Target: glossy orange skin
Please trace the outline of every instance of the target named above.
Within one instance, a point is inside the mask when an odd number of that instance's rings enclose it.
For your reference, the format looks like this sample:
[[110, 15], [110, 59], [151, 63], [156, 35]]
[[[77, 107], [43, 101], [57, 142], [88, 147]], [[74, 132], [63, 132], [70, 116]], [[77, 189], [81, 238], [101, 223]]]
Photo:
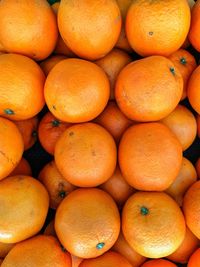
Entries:
[[4, 243], [0, 242], [0, 258], [5, 258], [6, 256], [9, 252], [14, 246], [16, 244], [9, 243], [11, 244], [7, 243]]
[[181, 210], [175, 201], [165, 193], [161, 192], [137, 192], [128, 199], [123, 209], [122, 216], [122, 230], [125, 238], [131, 247], [138, 253], [146, 257], [153, 258], [159, 258], [168, 256], [176, 250], [180, 246], [184, 239], [186, 229], [184, 217]]
[[58, 32], [56, 21], [56, 18], [50, 6], [47, 1], [40, 0], [34, 1], [23, 0], [17, 1], [14, 5], [12, 0], [8, 0], [0, 2], [0, 38], [3, 45], [8, 52], [17, 53], [25, 55], [36, 60], [41, 60], [48, 57], [52, 52], [56, 44]]
[[200, 106], [199, 102], [200, 96], [200, 66], [198, 66], [193, 72], [191, 76], [190, 77], [188, 84], [187, 91], [188, 98], [191, 105], [195, 111], [199, 114], [200, 114]]
[[123, 135], [119, 145], [118, 154], [119, 165], [123, 176], [130, 185], [139, 190], [148, 191], [162, 191], [168, 188], [176, 178], [180, 170], [182, 162], [182, 148], [179, 142], [175, 136], [164, 124], [158, 123], [142, 123], [131, 126]]
[[114, 99], [115, 98], [114, 93], [116, 80], [118, 75], [123, 68], [129, 63], [132, 61], [131, 56], [122, 50], [115, 48], [113, 50], [104, 57], [94, 62], [103, 69], [108, 76], [110, 83], [110, 99]]
[[127, 259], [118, 253], [110, 251], [108, 252], [107, 252], [103, 255], [94, 259], [90, 259], [84, 260], [83, 261], [79, 266], [80, 267], [115, 267], [122, 267], [120, 266], [127, 267], [132, 267], [132, 266], [127, 260]]
[[0, 57], [0, 93], [1, 97], [0, 110], [0, 115], [8, 118], [14, 120], [25, 120], [33, 117], [40, 112], [43, 107], [45, 103], [44, 99], [43, 90], [45, 80], [45, 76], [40, 67], [31, 59], [27, 57], [21, 55], [15, 54], [2, 54]]
[[200, 244], [200, 242], [197, 237], [193, 235], [191, 231], [187, 228], [186, 227], [186, 232], [185, 237], [180, 247], [172, 254], [167, 257], [168, 259], [173, 261], [176, 262], [184, 264], [187, 263], [190, 257], [199, 246]]
[[103, 112], [95, 119], [95, 122], [99, 124], [109, 131], [114, 138], [117, 144], [120, 140], [123, 134], [128, 127], [134, 123], [134, 122], [126, 117], [121, 111], [117, 105], [114, 101], [110, 101], [107, 105]]
[[35, 179], [28, 176], [19, 175], [6, 178], [0, 182], [0, 202], [5, 204], [1, 206], [0, 230], [0, 242], [9, 243], [15, 243], [26, 239], [34, 235], [40, 231], [45, 221], [48, 210], [49, 204], [49, 197], [47, 192], [43, 185]]
[[0, 117], [0, 180], [4, 178], [10, 174], [17, 166], [21, 160], [24, 149], [24, 146], [22, 137], [16, 125], [12, 122], [4, 118]]
[[116, 43], [118, 39], [121, 29], [121, 16], [119, 8], [115, 0], [110, 0], [106, 1], [100, 0], [79, 0], [78, 2], [70, 1], [66, 1], [61, 1], [58, 13], [58, 25], [60, 33], [63, 39], [69, 48], [76, 54], [82, 58], [85, 58], [90, 60], [94, 60], [102, 57], [112, 50]]
[[19, 243], [12, 249], [3, 262], [2, 266], [7, 267], [13, 267], [26, 266], [33, 267], [37, 266], [46, 267], [52, 266], [57, 267], [71, 267], [71, 258], [69, 253], [63, 251], [58, 241], [55, 237], [42, 235], [39, 235], [32, 238]]
[[152, 56], [147, 58], [138, 60], [131, 63], [124, 67], [117, 78], [115, 90], [115, 98], [119, 107], [128, 118], [138, 121], [154, 121], [162, 119], [171, 113], [180, 101], [183, 90], [183, 79], [179, 71], [169, 59], [161, 56]]
[[111, 195], [111, 196], [115, 201], [120, 208], [123, 207], [123, 206], [126, 201], [135, 191], [135, 189], [128, 184], [122, 175], [122, 174], [118, 166], [117, 166], [114, 173], [106, 182], [101, 185], [100, 184], [100, 188], [107, 192], [107, 193]]
[[193, 165], [187, 158], [183, 157], [182, 161], [182, 165], [180, 171], [178, 175], [174, 181], [166, 191], [166, 193], [170, 195], [179, 205], [180, 206], [182, 206], [183, 200], [183, 198], [186, 192], [193, 183], [197, 181], [197, 173], [194, 166]]
[[198, 51], [200, 51], [200, 39], [198, 35], [198, 30], [200, 26], [200, 1], [198, 0], [197, 0], [195, 4], [192, 9], [191, 14], [191, 25], [188, 37], [189, 37], [189, 40], [193, 47]]
[[110, 89], [109, 81], [104, 71], [100, 67], [93, 63], [82, 59], [67, 59], [58, 63], [49, 74], [46, 80], [44, 91], [46, 103], [52, 114], [59, 119], [67, 122], [76, 123], [85, 122], [93, 119], [101, 113], [105, 107], [109, 99]]
[[52, 209], [56, 209], [59, 205], [65, 196], [67, 195], [76, 188], [76, 187], [69, 183], [61, 174], [57, 168], [55, 162], [51, 161], [43, 167], [43, 168], [40, 172], [38, 178], [43, 185], [44, 185], [47, 190], [49, 194], [50, 200], [50, 206]]
[[150, 260], [146, 262], [142, 265], [140, 266], [143, 267], [176, 267], [178, 266], [173, 263], [167, 260], [163, 259], [157, 259], [155, 260]]
[[200, 178], [200, 159], [198, 159], [195, 165], [196, 170], [198, 178]]
[[183, 151], [190, 147], [195, 139], [197, 134], [197, 126], [196, 119], [192, 112], [187, 108], [185, 106], [179, 105], [170, 113], [170, 114], [161, 121], [163, 123], [170, 128], [171, 131], [175, 134], [177, 138], [180, 142], [182, 146]]
[[130, 262], [132, 267], [140, 267], [142, 263], [144, 263], [146, 259], [145, 257], [139, 254], [133, 249], [130, 246], [125, 239], [121, 231], [120, 234], [116, 242], [112, 248], [112, 250], [113, 250], [119, 253], [123, 256]]
[[200, 197], [200, 181], [196, 181], [198, 182], [193, 183], [186, 193], [183, 200], [183, 209], [185, 217], [186, 223], [188, 227], [195, 236], [199, 239], [200, 239], [200, 219], [199, 221], [200, 215], [200, 209], [199, 205]]
[[116, 145], [112, 136], [104, 128], [97, 124], [93, 123], [84, 123], [71, 126], [66, 130], [59, 139], [56, 144], [55, 151], [55, 161], [58, 169], [66, 180], [72, 184], [81, 187], [94, 187], [99, 185], [107, 181], [111, 177], [115, 170], [116, 166], [117, 156], [117, 152]]
[[170, 55], [169, 58], [174, 64], [177, 69], [179, 70], [183, 78], [183, 94], [181, 100], [185, 99], [187, 96], [187, 84], [191, 74], [197, 66], [197, 64], [195, 58], [192, 54], [187, 51], [183, 49], [180, 49]]
[[15, 123], [19, 130], [22, 135], [22, 136], [24, 143], [24, 150], [28, 150], [29, 149], [34, 145], [37, 140], [37, 136], [38, 124], [39, 121], [37, 117], [36, 116], [29, 119], [21, 121], [15, 121]]
[[184, 42], [187, 36], [190, 26], [191, 15], [189, 6], [187, 0], [176, 0], [178, 1], [170, 0], [166, 1], [162, 0], [152, 2], [151, 0], [141, 1], [136, 0], [131, 2], [132, 3], [128, 11], [126, 19], [126, 32], [128, 40], [130, 44], [134, 51], [143, 56], [158, 55], [168, 56], [180, 48]]
[[57, 141], [62, 134], [62, 133], [72, 124], [61, 121], [55, 117], [52, 113], [48, 112], [47, 112], [41, 120], [39, 124], [38, 130], [38, 134], [39, 140], [42, 146], [49, 154], [54, 155], [55, 146]]
[[21, 175], [32, 176], [32, 171], [31, 167], [29, 163], [26, 159], [22, 157], [19, 163], [16, 167], [9, 175], [10, 176]]
[[40, 67], [41, 67], [45, 75], [47, 76], [51, 70], [56, 64], [65, 59], [66, 59], [66, 57], [62, 55], [53, 55], [51, 56], [40, 63]]
[[[93, 258], [101, 255], [110, 249], [116, 241], [118, 237], [120, 229], [120, 218], [118, 209], [113, 199], [105, 192], [99, 189], [93, 188], [89, 189], [78, 189], [72, 192], [62, 201], [57, 210], [55, 218], [55, 229], [58, 237], [63, 246], [72, 254], [81, 258]], [[98, 249], [97, 247], [100, 243], [104, 244]]]
[[190, 267], [200, 267], [200, 248], [198, 248], [192, 255], [190, 258], [187, 266]]

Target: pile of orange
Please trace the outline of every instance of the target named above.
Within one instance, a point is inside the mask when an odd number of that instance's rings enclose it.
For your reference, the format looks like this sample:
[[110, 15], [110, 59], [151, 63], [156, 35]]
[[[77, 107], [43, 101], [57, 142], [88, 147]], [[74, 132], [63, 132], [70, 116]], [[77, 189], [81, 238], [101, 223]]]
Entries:
[[200, 46], [200, 0], [89, 0], [0, 0], [0, 267], [176, 267], [181, 266], [200, 267], [200, 172], [200, 69], [198, 65]]

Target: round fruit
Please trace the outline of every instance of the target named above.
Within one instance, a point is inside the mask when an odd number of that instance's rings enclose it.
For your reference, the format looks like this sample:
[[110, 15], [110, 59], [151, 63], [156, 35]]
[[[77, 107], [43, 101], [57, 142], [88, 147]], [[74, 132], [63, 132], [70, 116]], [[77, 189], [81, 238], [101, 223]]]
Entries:
[[40, 235], [27, 240], [15, 245], [15, 246], [9, 253], [4, 260], [1, 267], [27, 267], [25, 266], [34, 267], [38, 266], [43, 267], [48, 267], [52, 266], [57, 267], [71, 267], [71, 258], [69, 253], [63, 251], [59, 243], [56, 238], [51, 236]]
[[[8, 52], [19, 53], [27, 56], [36, 60], [41, 60], [48, 57], [52, 52], [56, 44], [58, 31], [55, 16], [50, 6], [47, 1], [40, 0], [34, 1], [33, 0], [29, 1], [20, 0], [13, 2], [13, 0], [6, 0], [4, 1], [0, 1], [0, 39], [3, 45]], [[36, 102], [32, 102], [33, 104], [38, 103]]]
[[0, 242], [0, 258], [5, 258], [6, 256], [9, 252], [14, 246], [16, 244], [8, 243], [4, 243]]
[[198, 248], [192, 255], [189, 260], [187, 267], [200, 267], [200, 248]]
[[22, 137], [16, 125], [12, 122], [6, 119], [0, 117], [0, 180], [4, 178], [10, 174], [17, 166], [21, 160], [24, 148], [23, 141]]
[[76, 187], [71, 184], [61, 175], [56, 166], [54, 161], [49, 162], [51, 163], [46, 164], [40, 172], [38, 178], [48, 191], [50, 198], [50, 206], [52, 209], [56, 209], [64, 198], [72, 191], [76, 188]]
[[120, 142], [118, 153], [119, 164], [124, 178], [126, 179], [128, 183], [136, 189], [146, 191], [162, 191], [168, 188], [176, 178], [180, 170], [182, 162], [182, 149], [180, 143], [171, 131], [163, 124], [154, 122], [156, 123], [143, 123], [132, 126], [124, 133]]
[[[0, 115], [8, 118], [14, 120], [25, 120], [31, 118], [37, 114], [43, 107], [45, 103], [43, 94], [43, 90], [45, 79], [45, 77], [40, 67], [31, 59], [27, 57], [21, 55], [15, 54], [2, 54], [0, 57], [0, 93], [1, 97], [0, 108]], [[5, 2], [7, 1], [1, 1], [0, 4]]]
[[169, 58], [174, 64], [175, 66], [180, 72], [183, 78], [183, 94], [181, 100], [185, 99], [187, 96], [187, 84], [191, 74], [197, 66], [197, 64], [194, 56], [187, 51], [183, 49], [180, 49], [170, 55]]
[[126, 32], [128, 40], [132, 48], [139, 54], [143, 56], [156, 55], [160, 55], [167, 56], [174, 52], [180, 48], [184, 42], [187, 36], [190, 27], [190, 23], [191, 15], [189, 6], [186, 0], [167, 0], [150, 1], [146, 0], [147, 1], [133, 1], [128, 11], [126, 19]]
[[200, 176], [200, 158], [198, 158], [198, 159], [195, 166], [197, 174], [198, 179]]
[[114, 99], [115, 98], [114, 94], [115, 84], [117, 77], [120, 72], [126, 65], [132, 61], [130, 55], [123, 51], [115, 48], [108, 54], [104, 57], [96, 61], [95, 63], [103, 69], [108, 76], [110, 83], [110, 99]]
[[66, 59], [66, 57], [62, 55], [55, 55], [51, 56], [40, 63], [40, 66], [45, 74], [47, 76], [51, 70], [56, 64], [65, 59]]
[[134, 250], [132, 249], [125, 239], [121, 231], [120, 234], [116, 242], [112, 248], [112, 250], [113, 250], [119, 253], [123, 256], [131, 263], [132, 267], [137, 267], [141, 266], [141, 264], [145, 262], [146, 258], [143, 256], [139, 254]]
[[58, 168], [61, 173], [66, 180], [71, 183], [77, 186], [82, 187], [94, 187], [99, 185], [103, 183], [109, 179], [112, 175], [116, 167], [117, 155], [117, 151], [116, 146], [114, 140], [110, 134], [102, 127], [97, 124], [93, 123], [85, 123], [71, 126], [65, 131], [59, 139], [56, 144], [55, 151], [55, 161]]
[[184, 197], [183, 204], [183, 209], [185, 217], [186, 223], [188, 227], [197, 238], [200, 239], [200, 219], [199, 221], [200, 215], [200, 208], [199, 204], [200, 200], [200, 181], [196, 181], [198, 182], [193, 183], [186, 193]]
[[199, 114], [200, 114], [200, 66], [198, 66], [194, 71], [191, 76], [188, 83], [187, 92], [188, 98], [191, 105], [195, 111]]
[[191, 18], [191, 25], [188, 37], [189, 37], [189, 40], [193, 47], [198, 51], [200, 51], [200, 38], [198, 34], [200, 25], [200, 1], [198, 0], [197, 0], [195, 4], [192, 9]]
[[179, 205], [180, 206], [182, 206], [183, 198], [185, 194], [188, 189], [197, 179], [197, 173], [192, 163], [187, 159], [183, 157], [182, 161], [182, 165], [180, 171], [178, 175], [174, 181], [166, 191], [166, 193], [170, 195]]
[[29, 149], [34, 145], [37, 140], [37, 133], [38, 123], [38, 119], [36, 116], [29, 119], [20, 121], [15, 121], [15, 123], [19, 130], [22, 135], [22, 136], [24, 143], [24, 150], [28, 150]]
[[80, 59], [67, 59], [58, 63], [49, 74], [46, 80], [44, 92], [47, 105], [52, 114], [59, 119], [64, 121], [73, 123], [84, 122], [91, 120], [98, 116], [103, 110], [108, 102], [110, 91], [109, 81], [106, 75], [102, 69], [94, 63]]
[[127, 260], [127, 259], [118, 253], [110, 251], [108, 252], [107, 252], [103, 255], [94, 259], [89, 259], [81, 261], [83, 262], [78, 266], [81, 267], [104, 267], [102, 266], [111, 267], [132, 267], [132, 266]]
[[41, 120], [39, 124], [38, 130], [38, 134], [39, 140], [42, 146], [49, 154], [54, 155], [55, 146], [57, 142], [57, 141], [62, 134], [62, 133], [72, 124], [61, 121], [54, 116], [54, 115], [49, 112], [47, 112]]
[[90, 189], [78, 189], [72, 192], [62, 201], [57, 210], [55, 220], [55, 229], [58, 237], [64, 247], [72, 254], [81, 258], [93, 258], [101, 255], [110, 249], [116, 241], [118, 237], [120, 229], [120, 216], [116, 205], [113, 199], [106, 193], [99, 189], [94, 188]]
[[185, 222], [184, 217], [178, 205], [173, 199], [163, 192], [137, 192], [128, 199], [123, 209], [122, 218], [122, 230], [125, 238], [131, 247], [137, 252], [145, 257], [156, 258], [166, 257], [172, 253], [180, 246], [184, 239], [185, 235]]
[[117, 103], [124, 114], [132, 120], [141, 121], [154, 121], [162, 119], [171, 113], [180, 101], [183, 90], [183, 79], [179, 71], [169, 59], [161, 56], [153, 56], [135, 61], [127, 65], [120, 73], [116, 81], [115, 96]]
[[71, 255], [72, 263], [72, 267], [79, 267], [81, 262], [84, 260], [80, 258], [73, 255]]
[[49, 199], [48, 194], [46, 190], [41, 183], [32, 177], [19, 175], [6, 178], [0, 182], [0, 203], [3, 203], [0, 207], [0, 242], [9, 243], [15, 243], [26, 239], [34, 235], [40, 231], [45, 221], [48, 210], [49, 204]]
[[125, 116], [121, 111], [117, 105], [114, 101], [110, 101], [104, 110], [95, 120], [95, 122], [99, 124], [109, 131], [114, 138], [118, 144], [123, 134], [128, 127], [133, 124], [133, 121], [132, 121]]
[[119, 8], [115, 0], [106, 0], [108, 1], [100, 0], [89, 0], [69, 1], [61, 0], [59, 9], [58, 14], [58, 24], [60, 33], [63, 39], [67, 45], [74, 53], [83, 58], [94, 60], [102, 57], [106, 55], [113, 48], [117, 41], [121, 30], [121, 16]]
[[196, 119], [192, 112], [184, 106], [180, 105], [178, 105], [175, 109], [175, 110], [171, 112], [168, 116], [163, 119], [162, 118], [162, 123], [169, 127], [171, 131], [175, 134], [177, 138], [180, 142], [182, 146], [183, 150], [185, 150], [192, 144], [196, 137], [197, 133], [197, 126]]
[[101, 186], [100, 184], [100, 188], [110, 194], [120, 208], [123, 207], [123, 206], [126, 201], [135, 191], [126, 181], [122, 175], [120, 170], [118, 166], [117, 166], [115, 171], [113, 175], [104, 183]]
[[28, 176], [32, 176], [32, 171], [31, 167], [29, 163], [26, 159], [22, 157], [19, 163], [16, 167], [9, 175], [9, 176], [24, 175]]
[[200, 137], [200, 116], [198, 113], [197, 118], [197, 132], [199, 139]]
[[146, 262], [142, 265], [140, 266], [143, 267], [176, 267], [178, 266], [173, 263], [167, 260], [163, 259], [157, 259], [155, 260], [150, 260]]
[[200, 243], [196, 236], [193, 235], [191, 231], [187, 228], [186, 227], [186, 232], [185, 237], [180, 247], [172, 254], [167, 257], [170, 261], [171, 260], [175, 262], [182, 263], [184, 264], [187, 263], [190, 257], [197, 248], [199, 247]]

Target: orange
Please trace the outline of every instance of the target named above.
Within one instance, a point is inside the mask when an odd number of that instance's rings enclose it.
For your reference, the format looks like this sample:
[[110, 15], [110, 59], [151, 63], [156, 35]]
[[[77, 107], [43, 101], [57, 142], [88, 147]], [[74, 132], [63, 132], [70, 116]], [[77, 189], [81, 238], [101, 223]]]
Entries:
[[[71, 57], [76, 57], [75, 55], [69, 48], [65, 43], [60, 35], [60, 33], [58, 33], [58, 37], [55, 49], [54, 48], [54, 53], [57, 54], [66, 55], [64, 56]], [[51, 6], [57, 18], [58, 11], [60, 4], [60, 2], [57, 2], [55, 3]]]
[[185, 221], [181, 210], [175, 201], [165, 193], [161, 192], [137, 192], [128, 199], [123, 209], [122, 216], [122, 229], [125, 238], [131, 247], [138, 253], [146, 257], [153, 258], [158, 258], [165, 257], [171, 254], [180, 246], [184, 239], [185, 235]]
[[107, 252], [103, 255], [94, 259], [90, 259], [84, 260], [83, 261], [79, 266], [80, 267], [123, 267], [132, 267], [132, 266], [123, 256], [118, 253], [110, 251], [108, 252]]
[[197, 132], [199, 139], [200, 137], [200, 116], [198, 113], [196, 118], [197, 122]]
[[128, 11], [126, 19], [126, 32], [128, 40], [132, 48], [139, 54], [143, 56], [156, 55], [160, 55], [167, 56], [174, 52], [180, 48], [184, 42], [187, 36], [190, 26], [190, 22], [191, 16], [189, 4], [186, 0], [167, 0], [160, 0], [154, 1], [146, 0], [142, 1], [134, 0], [131, 5]]
[[104, 57], [96, 61], [95, 63], [103, 69], [108, 76], [110, 83], [110, 99], [114, 99], [115, 98], [114, 93], [115, 85], [117, 77], [120, 72], [126, 65], [132, 61], [130, 55], [123, 51], [115, 48], [116, 49], [114, 49]]
[[57, 168], [54, 161], [49, 162], [51, 163], [46, 164], [40, 172], [38, 178], [43, 185], [44, 185], [47, 190], [49, 194], [50, 200], [50, 206], [52, 209], [56, 209], [66, 195], [75, 189], [75, 186], [74, 186], [64, 179], [64, 178], [60, 173]]
[[174, 181], [166, 191], [179, 205], [180, 206], [182, 206], [183, 200], [184, 195], [188, 189], [197, 179], [197, 173], [192, 163], [187, 159], [183, 157], [182, 161], [182, 165], [180, 171], [178, 175]]
[[5, 258], [6, 256], [9, 252], [14, 246], [14, 244], [10, 243], [11, 244], [7, 243], [8, 244], [0, 242], [0, 258]]
[[113, 175], [104, 183], [99, 187], [110, 194], [120, 208], [123, 207], [124, 204], [128, 198], [132, 195], [135, 190], [128, 184], [122, 175], [122, 174], [118, 166], [117, 166]]
[[124, 67], [117, 78], [115, 92], [115, 96], [117, 103], [124, 114], [132, 120], [141, 121], [154, 121], [162, 119], [171, 113], [180, 101], [183, 90], [183, 79], [180, 73], [173, 63], [167, 58], [160, 56], [153, 56], [147, 58], [138, 60], [131, 63]]
[[199, 101], [200, 97], [200, 66], [198, 66], [194, 71], [191, 76], [188, 83], [187, 92], [188, 98], [191, 105], [195, 111], [199, 114], [200, 114], [200, 105]]
[[196, 137], [197, 133], [197, 125], [196, 120], [192, 112], [184, 106], [180, 105], [178, 105], [175, 109], [175, 110], [171, 112], [168, 116], [163, 119], [162, 118], [162, 123], [169, 127], [171, 131], [175, 134], [177, 138], [180, 142], [182, 146], [182, 149], [185, 150], [190, 147], [191, 143], [192, 144]]
[[53, 55], [51, 56], [40, 63], [40, 66], [45, 74], [47, 76], [51, 70], [56, 64], [65, 59], [66, 59], [66, 57], [62, 55]]
[[173, 262], [183, 263], [183, 264], [188, 262], [189, 259], [193, 252], [199, 247], [200, 243], [198, 239], [192, 233], [188, 228], [186, 228], [186, 232], [185, 237], [180, 247], [172, 254], [167, 257], [170, 260], [175, 261]]
[[56, 144], [55, 151], [55, 161], [58, 168], [61, 173], [66, 180], [72, 184], [81, 187], [94, 187], [99, 185], [103, 183], [109, 179], [112, 175], [116, 167], [117, 155], [117, 151], [116, 146], [114, 140], [110, 134], [102, 127], [94, 123], [84, 123], [71, 126], [66, 130], [59, 139]]
[[192, 54], [187, 51], [183, 49], [180, 49], [170, 55], [169, 58], [174, 64], [175, 66], [180, 72], [183, 78], [183, 94], [181, 100], [185, 99], [187, 95], [187, 84], [191, 74], [197, 66], [197, 64], [195, 58]]
[[200, 267], [200, 248], [198, 248], [192, 255], [190, 258], [187, 266], [190, 267]]
[[113, 250], [119, 253], [123, 256], [130, 262], [132, 267], [140, 267], [142, 263], [144, 263], [146, 259], [146, 258], [139, 254], [134, 250], [132, 249], [125, 239], [121, 231], [120, 234], [116, 242], [112, 248], [112, 250]]
[[26, 267], [24, 266], [34, 267], [38, 266], [43, 267], [51, 267], [49, 266], [58, 267], [71, 267], [71, 258], [68, 252], [63, 252], [61, 247], [59, 243], [55, 237], [49, 236], [40, 235], [24, 241], [16, 245], [9, 253], [3, 262], [2, 267]]
[[155, 260], [150, 260], [146, 262], [142, 265], [140, 266], [143, 267], [176, 267], [178, 266], [173, 263], [167, 260], [163, 259], [157, 259]]
[[55, 229], [58, 237], [63, 246], [72, 254], [81, 258], [93, 258], [101, 255], [110, 249], [116, 241], [118, 237], [120, 229], [120, 216], [116, 205], [113, 199], [105, 192], [99, 189], [93, 188], [89, 189], [78, 189], [70, 193], [61, 203], [56, 211], [55, 222]]
[[125, 21], [128, 9], [132, 1], [133, 0], [117, 0], [118, 5], [120, 9], [122, 17], [122, 26], [119, 38], [115, 46], [116, 47], [124, 50], [131, 53], [132, 49], [129, 44], [126, 36], [125, 29]]
[[198, 159], [195, 166], [196, 167], [197, 177], [200, 178], [200, 158], [198, 158]]
[[4, 203], [0, 207], [0, 242], [9, 243], [15, 243], [26, 239], [34, 235], [40, 231], [45, 221], [48, 210], [49, 204], [49, 199], [48, 194], [46, 190], [42, 184], [32, 177], [19, 175], [6, 178], [0, 182], [0, 203]]
[[199, 30], [198, 30], [200, 26], [200, 1], [198, 0], [197, 0], [195, 4], [192, 9], [191, 18], [191, 25], [188, 37], [189, 37], [189, 40], [193, 47], [199, 52], [200, 50], [200, 39], [198, 34]]
[[185, 217], [186, 223], [188, 227], [195, 236], [199, 239], [200, 239], [200, 208], [199, 204], [200, 198], [200, 181], [196, 181], [198, 182], [193, 183], [186, 193], [184, 197], [183, 204], [183, 209]]
[[[0, 110], [0, 116], [3, 116], [13, 120], [25, 120], [34, 117], [43, 107], [45, 103], [43, 93], [43, 88], [45, 80], [45, 77], [40, 67], [31, 59], [27, 57], [21, 55], [13, 54], [2, 54], [0, 57], [0, 93], [1, 97]], [[1, 4], [5, 2], [0, 1], [0, 10], [1, 8]]]
[[4, 178], [10, 174], [17, 166], [21, 160], [24, 148], [23, 144], [23, 140], [21, 135], [16, 125], [12, 122], [8, 120], [1, 117], [0, 118], [0, 180]]
[[103, 112], [95, 119], [95, 122], [99, 124], [109, 131], [114, 138], [118, 144], [121, 138], [121, 137], [125, 131], [129, 126], [133, 124], [133, 121], [132, 121], [125, 116], [121, 111], [117, 105], [114, 101], [110, 101], [107, 105]]
[[0, 259], [0, 267], [1, 265], [2, 264], [4, 259]]
[[0, 6], [0, 39], [3, 45], [8, 52], [19, 53], [27, 56], [36, 60], [41, 60], [48, 57], [52, 52], [56, 44], [58, 31], [56, 23], [56, 19], [54, 14], [50, 6], [47, 1], [39, 0], [35, 1], [21, 0], [18, 1], [13, 4], [13, 0], [7, 0], [5, 1], [1, 1]]
[[72, 124], [61, 121], [55, 117], [54, 116], [54, 115], [49, 112], [47, 112], [40, 121], [38, 129], [38, 134], [39, 140], [42, 146], [49, 154], [54, 155], [55, 146], [57, 141], [62, 134], [62, 133]]
[[20, 175], [24, 175], [31, 176], [32, 175], [32, 171], [31, 167], [29, 163], [26, 159], [22, 157], [19, 163], [16, 167], [9, 175], [10, 176]]
[[71, 255], [72, 263], [72, 267], [79, 267], [81, 262], [84, 260], [80, 258], [73, 255]]
[[59, 9], [58, 14], [58, 25], [60, 33], [63, 39], [67, 45], [74, 53], [83, 58], [94, 60], [102, 57], [106, 55], [115, 45], [118, 39], [121, 29], [121, 16], [119, 8], [115, 0], [106, 0], [108, 1], [100, 0], [87, 0], [71, 1], [61, 0]]
[[120, 142], [118, 153], [119, 164], [123, 175], [127, 182], [136, 189], [146, 191], [162, 191], [168, 188], [176, 178], [180, 170], [182, 162], [182, 149], [180, 143], [171, 131], [164, 125], [160, 123], [141, 123], [130, 127], [124, 134]]
[[50, 221], [48, 225], [46, 227], [44, 231], [44, 235], [48, 235], [56, 237], [56, 231], [55, 233], [54, 223], [55, 223], [53, 219], [52, 221]]
[[84, 122], [91, 120], [98, 116], [103, 110], [108, 102], [110, 91], [109, 81], [104, 71], [100, 67], [93, 63], [82, 59], [67, 59], [58, 63], [49, 74], [46, 80], [44, 91], [47, 106], [53, 115], [59, 119], [64, 121], [73, 123]]
[[38, 123], [38, 119], [36, 116], [29, 119], [20, 121], [15, 121], [15, 123], [19, 130], [22, 135], [22, 136], [24, 143], [24, 150], [28, 150], [29, 149], [34, 145], [37, 140], [37, 133]]

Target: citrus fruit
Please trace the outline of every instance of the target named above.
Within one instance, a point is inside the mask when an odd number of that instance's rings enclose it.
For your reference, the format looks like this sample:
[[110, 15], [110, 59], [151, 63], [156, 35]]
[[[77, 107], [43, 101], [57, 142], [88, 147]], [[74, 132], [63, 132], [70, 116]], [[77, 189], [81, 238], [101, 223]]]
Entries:
[[188, 263], [188, 265], [186, 266], [191, 267], [199, 267], [200, 265], [200, 248], [198, 248], [192, 255], [189, 260]]
[[49, 57], [40, 63], [40, 66], [45, 74], [47, 76], [51, 70], [56, 64], [65, 59], [67, 58], [63, 55], [53, 55]]
[[200, 25], [200, 1], [198, 0], [197, 0], [195, 4], [192, 9], [191, 14], [191, 25], [188, 37], [189, 37], [189, 40], [193, 47], [198, 51], [200, 51], [200, 39], [198, 34], [198, 30]]
[[31, 167], [29, 163], [26, 159], [22, 157], [20, 161], [16, 167], [9, 175], [9, 176], [24, 175], [28, 176], [32, 176], [32, 171]]
[[193, 72], [191, 76], [190, 77], [188, 84], [187, 91], [188, 98], [191, 105], [195, 111], [199, 114], [200, 114], [200, 105], [199, 103], [200, 95], [199, 91], [200, 93], [200, 66], [198, 66]]
[[146, 262], [142, 265], [140, 266], [143, 267], [176, 267], [178, 266], [173, 263], [167, 260], [163, 259], [157, 259], [155, 260], [150, 260]]

